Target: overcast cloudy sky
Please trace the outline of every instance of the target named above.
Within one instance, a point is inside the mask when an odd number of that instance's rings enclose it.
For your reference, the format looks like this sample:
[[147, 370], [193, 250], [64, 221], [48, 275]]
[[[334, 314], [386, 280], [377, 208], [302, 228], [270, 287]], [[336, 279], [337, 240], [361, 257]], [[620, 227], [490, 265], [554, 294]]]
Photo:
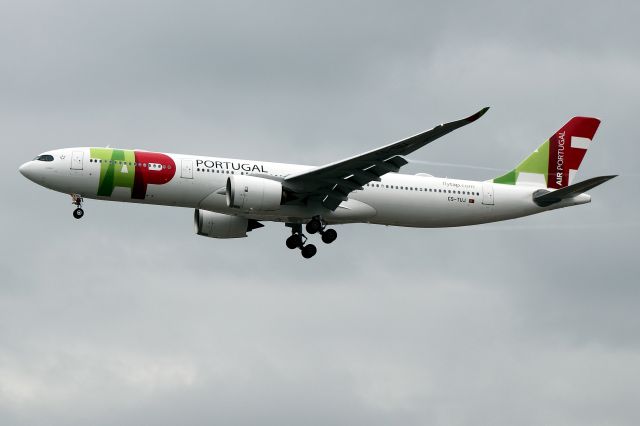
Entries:
[[[404, 1], [0, 1], [0, 140], [3, 148], [0, 268], [0, 423], [4, 425], [211, 425], [325, 425], [329, 424], [404, 425], [636, 425], [640, 423], [640, 293], [638, 285], [640, 100], [639, 3], [631, 1], [450, 2]], [[285, 247], [286, 228], [273, 223], [236, 242], [194, 236], [191, 210], [86, 201], [84, 220], [74, 221], [69, 197], [38, 187], [17, 173], [19, 164], [48, 149], [80, 145], [112, 146], [320, 165], [367, 150], [471, 113], [488, 104], [493, 109], [480, 120], [413, 154], [412, 160], [477, 166], [470, 168], [413, 163], [405, 171], [484, 180], [511, 168], [574, 115], [592, 115], [604, 120], [580, 171], [580, 178], [617, 173], [620, 177], [592, 191], [592, 204], [503, 223], [458, 229], [418, 230], [360, 225], [339, 227], [339, 239], [308, 262]]]

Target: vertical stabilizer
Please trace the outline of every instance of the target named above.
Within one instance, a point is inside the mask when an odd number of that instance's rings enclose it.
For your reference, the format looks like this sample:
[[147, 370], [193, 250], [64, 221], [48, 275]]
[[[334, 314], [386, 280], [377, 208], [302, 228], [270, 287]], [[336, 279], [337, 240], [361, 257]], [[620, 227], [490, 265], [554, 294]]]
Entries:
[[600, 123], [600, 119], [588, 117], [574, 117], [514, 169], [507, 173], [494, 179], [494, 183], [517, 185], [533, 185], [556, 189], [566, 187], [574, 182], [576, 173], [582, 161]]

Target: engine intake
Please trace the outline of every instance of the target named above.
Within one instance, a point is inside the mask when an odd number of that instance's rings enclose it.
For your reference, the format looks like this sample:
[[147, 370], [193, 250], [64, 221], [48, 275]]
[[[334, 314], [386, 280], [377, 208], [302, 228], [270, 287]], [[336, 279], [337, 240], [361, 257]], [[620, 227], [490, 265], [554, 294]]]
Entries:
[[226, 199], [227, 207], [238, 209], [245, 211], [271, 211], [278, 210], [283, 202], [285, 195], [281, 183], [273, 180], [252, 176], [234, 175], [227, 178], [226, 189]]

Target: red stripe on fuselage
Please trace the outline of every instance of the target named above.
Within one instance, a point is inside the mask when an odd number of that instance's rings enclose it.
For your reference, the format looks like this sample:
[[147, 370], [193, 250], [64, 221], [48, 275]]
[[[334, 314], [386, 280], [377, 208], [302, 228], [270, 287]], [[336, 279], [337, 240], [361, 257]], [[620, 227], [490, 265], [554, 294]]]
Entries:
[[[132, 199], [145, 199], [148, 184], [162, 185], [170, 181], [175, 176], [176, 170], [175, 163], [172, 158], [165, 154], [152, 152], [134, 151], [136, 163], [146, 165], [146, 167], [136, 167], [132, 195]], [[156, 170], [149, 168], [149, 163], [162, 165], [163, 167]]]

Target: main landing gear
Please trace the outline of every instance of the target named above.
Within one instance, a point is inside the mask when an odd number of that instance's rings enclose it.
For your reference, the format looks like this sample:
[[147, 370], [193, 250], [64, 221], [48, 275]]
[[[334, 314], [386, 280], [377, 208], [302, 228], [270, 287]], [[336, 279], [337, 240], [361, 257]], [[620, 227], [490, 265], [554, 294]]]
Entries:
[[[292, 224], [285, 224], [292, 229], [292, 235], [286, 239], [286, 246], [290, 249], [300, 248], [303, 258], [312, 258], [317, 252], [317, 247], [313, 244], [306, 244], [308, 239], [302, 232], [302, 224]], [[333, 229], [326, 229], [326, 225], [320, 217], [314, 217], [305, 226], [306, 231], [310, 234], [320, 233], [322, 241], [328, 245], [337, 239], [337, 232]]]
[[72, 204], [76, 205], [76, 208], [73, 212], [73, 217], [77, 219], [81, 219], [84, 215], [84, 211], [81, 206], [82, 206], [83, 199], [80, 195], [76, 194], [71, 194], [72, 200]]
[[310, 234], [320, 233], [322, 241], [326, 244], [329, 244], [336, 240], [337, 236], [337, 232], [333, 229], [326, 229], [326, 224], [324, 224], [320, 217], [315, 217], [306, 224], [306, 231]]

